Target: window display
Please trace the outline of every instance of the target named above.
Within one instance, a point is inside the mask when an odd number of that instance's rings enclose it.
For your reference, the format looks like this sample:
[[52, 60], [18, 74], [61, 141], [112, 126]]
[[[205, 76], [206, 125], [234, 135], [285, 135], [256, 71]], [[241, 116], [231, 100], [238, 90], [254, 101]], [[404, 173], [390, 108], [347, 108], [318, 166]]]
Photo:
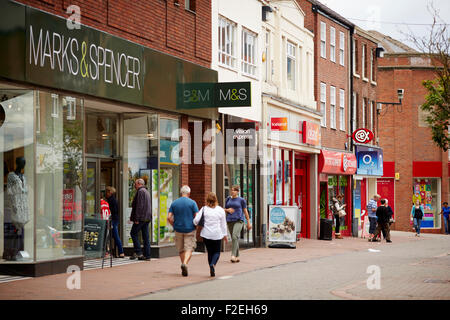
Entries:
[[0, 251], [4, 260], [13, 262], [30, 261], [34, 258], [33, 244], [34, 236], [34, 195], [33, 191], [34, 177], [33, 134], [34, 134], [33, 115], [34, 96], [32, 91], [16, 90], [0, 90], [0, 96], [1, 100], [0, 104], [6, 116], [0, 130], [0, 165], [4, 184], [0, 191], [0, 218], [3, 234], [0, 240]]
[[421, 228], [440, 228], [440, 199], [440, 190], [438, 190], [439, 180], [438, 178], [414, 178], [413, 183], [413, 189], [412, 204], [417, 200], [423, 205], [424, 211], [425, 214], [423, 218]]

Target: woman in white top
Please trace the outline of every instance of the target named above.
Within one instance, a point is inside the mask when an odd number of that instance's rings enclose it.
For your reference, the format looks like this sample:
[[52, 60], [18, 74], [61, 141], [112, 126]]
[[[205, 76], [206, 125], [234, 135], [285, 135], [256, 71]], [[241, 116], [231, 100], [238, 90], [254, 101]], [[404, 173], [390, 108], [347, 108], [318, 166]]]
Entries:
[[213, 278], [215, 275], [215, 267], [220, 257], [221, 243], [222, 239], [227, 243], [227, 230], [226, 215], [224, 209], [217, 205], [218, 202], [215, 193], [210, 192], [206, 200], [208, 204], [202, 208], [196, 215], [193, 222], [197, 226], [203, 214], [204, 216], [204, 225], [201, 231], [200, 235], [204, 240], [208, 255], [208, 263], [210, 267], [210, 274]]

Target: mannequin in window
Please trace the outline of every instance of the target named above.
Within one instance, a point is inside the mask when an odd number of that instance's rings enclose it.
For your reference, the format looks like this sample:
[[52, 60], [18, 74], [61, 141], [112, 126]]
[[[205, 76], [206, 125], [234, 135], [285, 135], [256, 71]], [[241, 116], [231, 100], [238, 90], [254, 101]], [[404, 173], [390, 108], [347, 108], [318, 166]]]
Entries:
[[26, 162], [24, 157], [16, 157], [16, 167], [15, 171], [9, 173], [7, 179], [7, 194], [9, 198], [11, 210], [11, 221], [14, 227], [14, 238], [12, 242], [12, 247], [5, 258], [9, 260], [15, 260], [15, 256], [18, 251], [24, 250], [23, 237], [23, 228], [30, 219], [28, 204], [28, 191], [26, 179], [23, 173]]

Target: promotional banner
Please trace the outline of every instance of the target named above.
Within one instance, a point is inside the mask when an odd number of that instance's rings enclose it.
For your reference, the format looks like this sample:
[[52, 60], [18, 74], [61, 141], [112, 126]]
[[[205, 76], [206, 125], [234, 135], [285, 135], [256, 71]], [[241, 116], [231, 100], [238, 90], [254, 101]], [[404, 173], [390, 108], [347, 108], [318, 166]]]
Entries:
[[383, 150], [378, 148], [358, 146], [356, 146], [357, 168], [357, 174], [361, 175], [365, 175], [382, 176], [383, 174]]
[[296, 228], [298, 212], [298, 207], [294, 206], [279, 206], [269, 205], [269, 242], [296, 242]]
[[377, 179], [377, 193], [380, 194], [381, 198], [384, 198], [388, 200], [388, 204], [392, 209], [394, 213], [393, 217], [395, 220], [395, 204], [394, 183], [394, 179], [390, 178], [386, 178], [382, 179], [378, 178], [380, 179]]

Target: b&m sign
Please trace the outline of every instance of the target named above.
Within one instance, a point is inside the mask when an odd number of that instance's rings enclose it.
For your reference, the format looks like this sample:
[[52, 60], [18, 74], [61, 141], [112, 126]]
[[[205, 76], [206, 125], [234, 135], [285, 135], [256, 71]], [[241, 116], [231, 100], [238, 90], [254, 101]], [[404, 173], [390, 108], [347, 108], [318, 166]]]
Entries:
[[251, 106], [251, 82], [226, 82], [224, 83], [183, 83], [177, 84], [177, 109], [211, 108], [218, 107], [238, 107]]

